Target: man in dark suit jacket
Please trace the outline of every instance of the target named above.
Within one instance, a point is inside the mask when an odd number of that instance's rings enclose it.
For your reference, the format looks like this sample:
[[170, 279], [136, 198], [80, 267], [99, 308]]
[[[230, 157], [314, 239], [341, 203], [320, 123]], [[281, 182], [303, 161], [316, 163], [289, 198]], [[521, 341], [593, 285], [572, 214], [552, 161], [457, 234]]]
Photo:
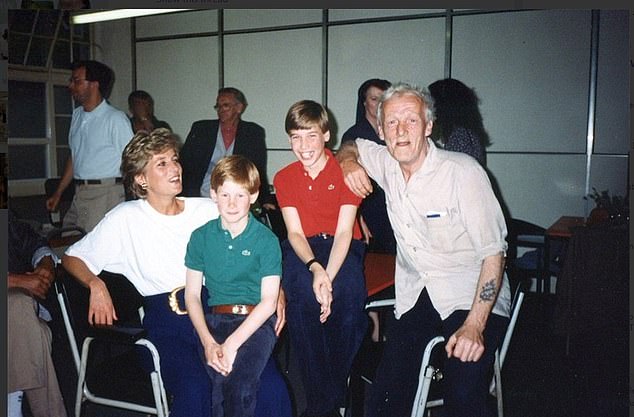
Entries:
[[215, 108], [218, 114], [218, 119], [212, 120], [201, 120], [194, 122], [180, 152], [180, 160], [183, 170], [183, 196], [209, 196], [209, 175], [219, 158], [233, 154], [243, 155], [252, 161], [258, 169], [261, 180], [260, 194], [258, 200], [262, 205], [272, 203], [266, 169], [267, 159], [267, 153], [264, 129], [256, 123], [244, 121], [239, 118], [247, 106], [246, 97], [237, 89], [229, 87], [219, 89]]

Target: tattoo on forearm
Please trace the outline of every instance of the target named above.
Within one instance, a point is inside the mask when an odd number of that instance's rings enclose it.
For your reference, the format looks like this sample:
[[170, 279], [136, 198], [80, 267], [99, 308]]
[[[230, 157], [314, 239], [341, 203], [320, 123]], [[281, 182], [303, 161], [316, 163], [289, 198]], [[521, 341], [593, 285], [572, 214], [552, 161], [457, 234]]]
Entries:
[[495, 279], [491, 279], [491, 280], [485, 283], [482, 288], [480, 292], [480, 302], [491, 302], [495, 299], [497, 292], [496, 284], [495, 283]]

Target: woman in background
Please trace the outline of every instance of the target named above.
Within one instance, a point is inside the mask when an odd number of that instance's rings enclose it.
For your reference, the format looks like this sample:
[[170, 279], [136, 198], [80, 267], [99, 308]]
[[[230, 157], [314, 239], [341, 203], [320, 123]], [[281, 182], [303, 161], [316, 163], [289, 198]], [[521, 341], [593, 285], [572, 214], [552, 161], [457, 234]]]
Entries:
[[452, 78], [446, 78], [435, 82], [429, 85], [429, 90], [434, 100], [436, 114], [431, 137], [438, 146], [447, 150], [465, 153], [476, 159], [482, 166], [486, 168], [486, 158], [485, 147], [490, 145], [489, 137], [484, 128], [481, 115], [478, 107], [479, 100], [474, 90], [468, 87], [460, 81]]
[[[360, 224], [369, 252], [376, 252], [396, 254], [396, 243], [393, 231], [387, 213], [384, 190], [372, 179], [373, 192], [362, 201], [360, 208]], [[377, 109], [380, 96], [392, 85], [388, 80], [375, 78], [366, 80], [358, 89], [358, 95], [356, 115], [356, 123], [345, 132], [342, 137], [342, 142], [363, 138], [385, 146], [384, 141], [379, 138], [377, 123]], [[377, 343], [379, 339], [379, 320], [377, 311], [368, 312], [373, 324], [371, 339]]]
[[[365, 240], [368, 245], [368, 251], [396, 254], [396, 242], [387, 214], [384, 191], [372, 180], [373, 193], [364, 199], [361, 205], [361, 225]], [[381, 96], [392, 84], [387, 80], [374, 78], [365, 81], [358, 89], [358, 96], [356, 118], [356, 123], [345, 132], [342, 137], [342, 143], [357, 138], [363, 138], [385, 146], [385, 142], [378, 137], [377, 118], [377, 112], [378, 102]]]

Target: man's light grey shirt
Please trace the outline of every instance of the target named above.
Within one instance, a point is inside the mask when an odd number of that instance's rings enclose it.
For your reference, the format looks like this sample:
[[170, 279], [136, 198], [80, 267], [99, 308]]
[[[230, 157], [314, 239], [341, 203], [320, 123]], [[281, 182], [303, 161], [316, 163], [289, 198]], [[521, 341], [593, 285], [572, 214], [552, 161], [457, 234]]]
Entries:
[[[423, 289], [427, 287], [431, 301], [443, 320], [456, 310], [471, 310], [483, 261], [486, 257], [506, 252], [507, 246], [505, 239], [507, 231], [502, 211], [493, 191], [486, 173], [476, 160], [462, 153], [440, 150], [428, 139], [429, 149], [422, 166], [406, 183], [398, 163], [389, 153], [385, 147], [368, 140], [356, 139], [360, 162], [372, 178], [385, 190], [387, 209], [397, 242], [396, 270], [395, 275], [396, 305], [395, 310], [397, 319], [413, 307]], [[506, 278], [492, 312], [509, 317], [510, 291]]]

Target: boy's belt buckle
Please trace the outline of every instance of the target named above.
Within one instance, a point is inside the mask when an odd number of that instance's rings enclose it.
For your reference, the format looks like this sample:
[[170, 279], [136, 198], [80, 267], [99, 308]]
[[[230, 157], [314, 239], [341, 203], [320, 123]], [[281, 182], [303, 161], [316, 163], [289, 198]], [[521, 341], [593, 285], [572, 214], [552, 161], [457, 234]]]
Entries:
[[249, 313], [249, 311], [246, 305], [240, 304], [233, 305], [232, 312], [234, 314], [245, 315]]

